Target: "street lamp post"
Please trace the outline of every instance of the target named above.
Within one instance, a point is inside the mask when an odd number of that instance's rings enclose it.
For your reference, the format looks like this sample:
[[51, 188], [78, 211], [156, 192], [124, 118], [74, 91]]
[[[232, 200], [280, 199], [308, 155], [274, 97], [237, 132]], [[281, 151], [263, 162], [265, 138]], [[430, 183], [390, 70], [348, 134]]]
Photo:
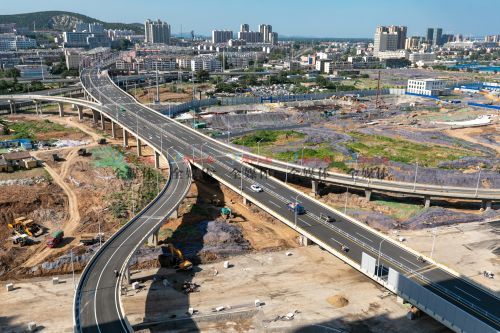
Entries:
[[475, 194], [475, 198], [476, 197], [478, 196], [478, 192], [480, 181], [481, 173], [482, 169], [479, 169], [479, 172], [477, 182]]
[[301, 160], [301, 167], [303, 167], [304, 157], [304, 153], [305, 145], [302, 149]]
[[258, 147], [258, 155], [260, 155], [260, 142], [265, 138], [261, 138], [257, 143]]
[[349, 187], [347, 187], [345, 202], [344, 210], [344, 214], [346, 214], [347, 206], [348, 197], [349, 191]]
[[434, 228], [433, 231], [433, 240], [430, 256], [431, 260], [433, 257], [433, 253], [435, 248], [435, 244], [437, 235], [436, 232], [436, 228]]
[[298, 211], [297, 207], [298, 203], [298, 198], [300, 195], [299, 193], [295, 198], [294, 214], [294, 218], [295, 228], [297, 228], [297, 219]]
[[377, 275], [380, 275], [380, 265], [381, 249], [382, 244], [385, 240], [386, 239], [382, 239], [379, 245], [378, 257], [377, 262]]
[[416, 163], [415, 173], [414, 182], [413, 191], [417, 190], [416, 189], [416, 185], [418, 170], [418, 160]]

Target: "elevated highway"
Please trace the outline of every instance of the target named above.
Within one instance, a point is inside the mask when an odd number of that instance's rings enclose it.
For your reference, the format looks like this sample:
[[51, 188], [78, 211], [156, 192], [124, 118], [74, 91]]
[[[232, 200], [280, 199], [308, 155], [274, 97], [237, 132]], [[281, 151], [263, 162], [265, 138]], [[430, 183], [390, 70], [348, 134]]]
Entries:
[[[243, 196], [245, 203], [256, 205], [371, 278], [418, 306], [443, 324], [458, 332], [497, 332], [500, 328], [500, 311], [498, 295], [479, 286], [428, 258], [420, 259], [421, 255], [390, 238], [296, 190], [273, 177], [259, 171], [243, 161], [239, 151], [201, 134], [192, 129], [139, 104], [129, 95], [118, 88], [106, 74], [94, 69], [87, 69], [82, 74], [82, 82], [90, 96], [104, 106], [102, 111], [110, 120], [120, 122], [129, 132], [134, 132], [162, 152], [172, 149], [183, 159], [177, 160], [178, 175], [189, 174], [187, 162], [199, 168]], [[138, 218], [133, 220], [113, 238], [104, 245], [102, 251], [87, 268], [77, 291], [75, 301], [75, 324], [77, 332], [131, 331], [124, 314], [119, 307], [119, 283], [111, 273], [113, 267], [123, 265], [121, 270], [125, 271], [127, 260], [134, 249], [142, 243], [147, 235], [155, 231], [161, 223], [159, 216], [163, 213], [165, 218], [186, 193], [179, 188], [187, 188], [187, 179], [185, 186], [169, 183], [165, 190], [173, 199], [158, 209], [156, 224], [148, 218], [150, 214], [145, 212]], [[299, 215], [289, 210], [286, 205], [291, 202], [299, 203], [306, 208], [306, 213]], [[253, 183], [263, 187], [264, 192], [254, 192], [249, 188]], [[333, 218], [334, 222], [325, 221], [325, 215]]]

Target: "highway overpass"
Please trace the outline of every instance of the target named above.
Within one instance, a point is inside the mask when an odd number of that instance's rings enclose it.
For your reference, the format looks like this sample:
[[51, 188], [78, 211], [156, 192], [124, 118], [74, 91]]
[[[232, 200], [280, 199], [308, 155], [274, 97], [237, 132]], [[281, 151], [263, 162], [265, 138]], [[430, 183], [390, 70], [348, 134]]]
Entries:
[[[100, 111], [105, 117], [122, 125], [127, 132], [136, 133], [138, 140], [143, 140], [163, 153], [169, 150], [175, 150], [179, 174], [189, 174], [187, 162], [199, 168], [236, 192], [242, 195], [246, 204], [256, 205], [371, 278], [414, 304], [439, 321], [456, 331], [469, 332], [496, 332], [500, 327], [500, 314], [499, 299], [497, 295], [471, 282], [428, 258], [424, 261], [418, 260], [420, 254], [355, 220], [296, 190], [266, 173], [260, 173], [238, 157], [240, 152], [139, 104], [129, 95], [118, 88], [105, 73], [100, 73], [95, 69], [87, 69], [82, 72], [82, 82], [91, 97], [103, 105]], [[77, 332], [131, 331], [120, 305], [119, 283], [111, 273], [113, 268], [118, 267], [125, 273], [127, 261], [134, 249], [141, 245], [147, 236], [155, 231], [162, 222], [161, 213], [165, 217], [172, 212], [185, 194], [189, 177], [172, 189], [174, 183], [169, 183], [164, 191], [172, 198], [154, 215], [145, 212], [118, 232], [93, 259], [86, 269], [77, 291], [75, 301], [75, 324]], [[298, 216], [285, 207], [288, 202], [299, 202], [306, 208], [306, 214]], [[257, 193], [250, 190], [250, 185], [257, 183], [265, 190]], [[323, 216], [331, 216], [336, 222], [326, 222]], [[152, 215], [156, 220], [148, 220]]]

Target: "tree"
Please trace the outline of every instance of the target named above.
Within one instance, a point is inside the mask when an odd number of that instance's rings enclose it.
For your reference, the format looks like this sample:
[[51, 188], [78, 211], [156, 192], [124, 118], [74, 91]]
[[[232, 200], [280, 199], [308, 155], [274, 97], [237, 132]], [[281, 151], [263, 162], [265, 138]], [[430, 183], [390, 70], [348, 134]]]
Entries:
[[208, 71], [204, 70], [200, 70], [196, 72], [196, 79], [199, 81], [203, 82], [209, 79], [210, 77], [210, 75]]

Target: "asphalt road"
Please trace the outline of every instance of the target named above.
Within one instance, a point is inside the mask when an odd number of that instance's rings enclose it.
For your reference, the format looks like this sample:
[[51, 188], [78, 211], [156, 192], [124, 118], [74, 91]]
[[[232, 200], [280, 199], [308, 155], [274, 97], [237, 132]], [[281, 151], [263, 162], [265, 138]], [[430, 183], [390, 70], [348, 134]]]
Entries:
[[[391, 267], [498, 330], [500, 313], [499, 298], [464, 280], [457, 278], [446, 271], [434, 265], [418, 261], [416, 256], [402, 247], [387, 241], [376, 233], [346, 219], [304, 194], [300, 194], [285, 186], [279, 181], [262, 174], [253, 174], [253, 169], [234, 160], [235, 151], [210, 140], [155, 112], [139, 104], [129, 95], [114, 86], [106, 74], [99, 75], [94, 71], [86, 71], [81, 79], [93, 96], [105, 104], [115, 118], [127, 125], [132, 132], [147, 133], [145, 138], [157, 147], [161, 147], [177, 151], [179, 155], [178, 161], [182, 158], [196, 161], [225, 183], [245, 192], [253, 202], [277, 216], [281, 216], [309, 233], [339, 251], [342, 245], [349, 247], [349, 252], [343, 254], [359, 265], [363, 251], [376, 258], [380, 255], [380, 265], [386, 268]], [[140, 237], [131, 236], [124, 247], [118, 247], [125, 242], [122, 238], [111, 244], [105, 257], [110, 259], [99, 260], [100, 264], [94, 266], [85, 286], [85, 292], [90, 295], [82, 301], [81, 322], [85, 332], [96, 332], [96, 322], [111, 323], [116, 331], [120, 331], [117, 324], [123, 320], [115, 312], [117, 292], [110, 268], [120, 264], [119, 258], [123, 258], [126, 252], [133, 248]], [[306, 208], [305, 215], [296, 215], [287, 209], [286, 204], [296, 200]], [[337, 222], [329, 223], [320, 219], [322, 215], [329, 215], [335, 218]], [[258, 193], [251, 191], [251, 184], [258, 184], [265, 190]], [[167, 191], [175, 196], [175, 190], [170, 186]], [[182, 175], [185, 170], [180, 168], [178, 172]], [[103, 291], [100, 295], [92, 291]], [[126, 109], [120, 112], [120, 107]]]

